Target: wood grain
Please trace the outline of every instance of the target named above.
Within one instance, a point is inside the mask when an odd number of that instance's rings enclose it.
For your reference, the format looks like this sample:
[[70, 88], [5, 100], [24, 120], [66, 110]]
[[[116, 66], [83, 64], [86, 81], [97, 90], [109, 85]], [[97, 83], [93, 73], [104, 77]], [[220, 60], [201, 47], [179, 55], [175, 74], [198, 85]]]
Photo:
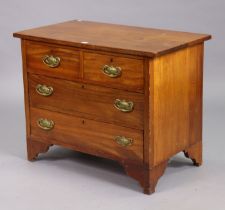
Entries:
[[[34, 160], [39, 153], [46, 152], [51, 145], [56, 145], [86, 153], [115, 160], [122, 164], [127, 174], [137, 180], [144, 189], [144, 193], [149, 194], [153, 193], [159, 179], [163, 174], [170, 158], [179, 152], [183, 151], [186, 157], [190, 158], [197, 167], [202, 164], [202, 101], [204, 41], [210, 39], [210, 35], [163, 30], [84, 21], [71, 21], [67, 22], [14, 33], [14, 36], [22, 39], [22, 50], [24, 89], [26, 121], [26, 129], [28, 160]], [[125, 114], [114, 107], [114, 102], [116, 98], [134, 102], [134, 111]], [[101, 68], [105, 65], [113, 66], [122, 68], [122, 74], [116, 78], [111, 78], [103, 73]], [[61, 58], [61, 64], [56, 68], [48, 68], [41, 59], [46, 55], [53, 55]], [[54, 92], [51, 96], [45, 97], [38, 94], [35, 87], [39, 84], [53, 87]], [[54, 121], [54, 128], [48, 131], [40, 128], [37, 123], [38, 118], [46, 118]], [[133, 144], [128, 146], [121, 146], [115, 140], [115, 136], [123, 136], [133, 139]]]
[[152, 90], [150, 94], [151, 128], [151, 136], [154, 146], [153, 150], [154, 156], [153, 161], [155, 166], [156, 165], [182, 150], [190, 145], [194, 142], [201, 141], [201, 103], [202, 99], [201, 96], [202, 73], [203, 45], [201, 44], [188, 48], [162, 56], [150, 61], [151, 86]]
[[26, 128], [26, 138], [27, 152], [27, 156], [28, 160], [30, 160], [32, 159], [31, 156], [33, 157], [34, 151], [32, 148], [30, 138], [31, 133], [30, 116], [30, 110], [29, 93], [29, 85], [27, 69], [27, 65], [26, 48], [26, 40], [21, 40], [21, 50], [22, 56], [23, 72], [23, 76], [24, 94], [24, 104], [25, 110]]
[[27, 77], [28, 77], [27, 73], [26, 62], [26, 42], [25, 40], [21, 40], [21, 49], [22, 57], [23, 73], [23, 77], [24, 93], [24, 104], [25, 110], [26, 126], [26, 137], [29, 138], [30, 136], [30, 125], [29, 121], [30, 117], [30, 112], [29, 95], [29, 86]]
[[143, 191], [144, 193], [149, 195], [155, 192], [155, 189], [158, 182], [160, 178], [164, 173], [166, 169], [168, 161], [167, 160], [149, 169], [144, 171], [145, 176], [144, 177], [144, 184], [142, 184], [142, 185], [144, 189]]
[[[64, 80], [51, 78], [43, 76], [33, 75], [29, 75], [29, 82], [30, 102], [32, 107], [41, 108], [59, 112], [66, 113], [88, 118], [102, 121], [133, 128], [139, 129], [143, 129], [143, 107], [144, 99], [142, 94], [133, 93], [119, 90], [86, 84], [81, 83], [77, 83]], [[134, 104], [134, 108], [132, 112], [126, 113], [122, 112], [114, 107], [114, 101], [117, 99], [123, 99], [127, 101], [132, 101]], [[51, 96], [46, 97], [39, 95], [36, 91], [36, 86], [39, 84], [44, 84], [53, 87], [54, 91]]]
[[[41, 141], [46, 144], [64, 145], [67, 147], [72, 146], [70, 147], [74, 148], [79, 151], [85, 152], [99, 156], [111, 158], [117, 160], [132, 160], [140, 162], [144, 161], [143, 160], [143, 132], [133, 129], [126, 128], [106, 123], [104, 123], [68, 115], [53, 112], [34, 108], [31, 108], [31, 139]], [[46, 118], [54, 121], [55, 125], [53, 129], [49, 131], [43, 130], [37, 126], [37, 121], [40, 118]], [[128, 137], [133, 139], [133, 144], [129, 146], [125, 147], [119, 145], [115, 140], [115, 136], [123, 136]]]
[[[179, 49], [194, 45], [202, 42], [211, 38], [210, 35], [192, 33], [173, 31], [167, 30], [155, 29], [121, 25], [83, 21], [75, 21], [70, 21], [53, 25], [37, 28], [14, 33], [14, 36], [24, 39], [54, 43], [64, 45], [73, 46], [85, 49], [98, 50], [108, 52], [112, 52], [145, 56], [152, 57], [175, 51]], [[86, 42], [83, 45], [82, 42]]]
[[[143, 70], [143, 59], [134, 59], [122, 57], [114, 54], [110, 55], [106, 55], [93, 53], [84, 53], [84, 80], [97, 82], [102, 85], [113, 87], [121, 89], [128, 90], [136, 92], [143, 92], [143, 84], [144, 78], [143, 80], [144, 75]], [[107, 65], [121, 68], [122, 72], [121, 76], [116, 78], [112, 78], [102, 72], [103, 65]]]
[[38, 155], [41, 153], [46, 153], [49, 149], [50, 146], [52, 146], [52, 144], [47, 144], [39, 141], [35, 141], [30, 138], [29, 137], [28, 142], [29, 142], [27, 151], [28, 153], [28, 159], [29, 161], [33, 161], [33, 160], [37, 159]]
[[[32, 73], [38, 74], [65, 79], [74, 80], [80, 77], [81, 73], [80, 64], [80, 52], [77, 50], [69, 48], [63, 48], [59, 46], [51, 45], [46, 45], [42, 43], [34, 42], [26, 42], [26, 46], [27, 52], [26, 50], [27, 62], [27, 70]], [[51, 55], [55, 56], [60, 57], [61, 61], [59, 66], [55, 68], [51, 68], [44, 64], [42, 60], [42, 58], [46, 55]]]
[[150, 69], [153, 67], [150, 67], [151, 61], [150, 63], [148, 58], [145, 58], [144, 63], [144, 116], [143, 120], [144, 122], [144, 162], [146, 166], [147, 170], [148, 169], [152, 166], [153, 154], [153, 139], [151, 135], [152, 132], [151, 127], [151, 116], [152, 118], [150, 111], [150, 90], [152, 93], [152, 86], [150, 89], [150, 78], [154, 78], [152, 77], [154, 76], [150, 75]]
[[202, 141], [198, 141], [198, 142], [192, 145], [191, 145], [183, 151], [185, 156], [188, 158], [189, 158], [194, 162], [192, 163], [196, 166], [201, 166], [202, 164]]
[[149, 195], [155, 192], [155, 189], [159, 179], [163, 175], [165, 170], [167, 166], [167, 162], [169, 161], [165, 161], [151, 168], [146, 167], [146, 164], [143, 164], [139, 163], [138, 165], [134, 163], [126, 161], [125, 160], [122, 164], [127, 174], [128, 175], [138, 181], [143, 188], [143, 191], [144, 193]]

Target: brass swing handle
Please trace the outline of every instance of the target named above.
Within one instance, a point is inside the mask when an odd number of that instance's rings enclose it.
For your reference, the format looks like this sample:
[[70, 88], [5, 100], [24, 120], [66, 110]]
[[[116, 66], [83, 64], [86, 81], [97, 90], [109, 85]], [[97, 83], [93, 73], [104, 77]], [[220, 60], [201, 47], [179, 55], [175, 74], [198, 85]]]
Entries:
[[133, 111], [134, 107], [134, 103], [131, 101], [129, 101], [117, 99], [114, 101], [114, 107], [123, 112], [129, 112]]
[[112, 78], [115, 78], [120, 76], [122, 72], [122, 71], [120, 67], [116, 67], [107, 65], [104, 65], [102, 69], [102, 72], [106, 75]]
[[55, 68], [59, 66], [60, 64], [60, 59], [61, 61], [60, 57], [58, 57], [51, 55], [45, 55], [42, 59], [43, 63], [49, 67], [51, 68]]
[[127, 147], [128, 146], [129, 146], [133, 144], [133, 139], [125, 137], [126, 136], [117, 136], [116, 135], [115, 140], [117, 143], [118, 144], [121, 146]]
[[45, 118], [40, 118], [37, 120], [37, 124], [41, 129], [46, 130], [50, 130], [54, 128], [54, 122], [51, 120], [49, 120]]
[[48, 96], [52, 95], [53, 91], [53, 87], [40, 84], [39, 83], [36, 87], [36, 92], [40, 95], [44, 96]]

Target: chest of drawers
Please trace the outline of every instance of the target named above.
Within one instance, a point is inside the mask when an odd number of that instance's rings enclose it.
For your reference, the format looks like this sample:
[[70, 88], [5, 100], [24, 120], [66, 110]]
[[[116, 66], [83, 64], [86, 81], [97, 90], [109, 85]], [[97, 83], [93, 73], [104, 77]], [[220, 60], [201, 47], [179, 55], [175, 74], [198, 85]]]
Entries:
[[158, 180], [165, 170], [169, 158], [181, 151], [198, 167], [202, 162], [202, 84], [203, 62], [203, 49], [204, 41], [211, 39], [209, 35], [170, 31], [75, 20], [67, 22], [15, 33], [14, 36], [21, 38], [22, 50], [27, 142], [28, 160], [35, 160], [39, 153], [47, 152], [50, 145], [58, 145], [78, 151], [115, 160], [122, 164], [128, 175], [139, 181], [145, 193], [150, 194], [154, 192]]

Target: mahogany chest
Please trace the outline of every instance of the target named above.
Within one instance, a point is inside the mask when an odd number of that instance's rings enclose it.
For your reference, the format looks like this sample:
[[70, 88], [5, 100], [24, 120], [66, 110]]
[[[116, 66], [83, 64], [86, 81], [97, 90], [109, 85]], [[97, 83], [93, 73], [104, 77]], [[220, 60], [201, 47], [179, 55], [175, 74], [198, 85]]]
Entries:
[[198, 167], [202, 162], [202, 89], [204, 41], [211, 39], [209, 35], [161, 30], [76, 20], [15, 33], [15, 37], [21, 38], [22, 46], [23, 72], [25, 101], [28, 160], [34, 160], [40, 153], [47, 152], [50, 145], [57, 145], [98, 156], [115, 160], [122, 164], [128, 175], [139, 181], [146, 194], [153, 193], [158, 180], [165, 170], [169, 158], [181, 151]]

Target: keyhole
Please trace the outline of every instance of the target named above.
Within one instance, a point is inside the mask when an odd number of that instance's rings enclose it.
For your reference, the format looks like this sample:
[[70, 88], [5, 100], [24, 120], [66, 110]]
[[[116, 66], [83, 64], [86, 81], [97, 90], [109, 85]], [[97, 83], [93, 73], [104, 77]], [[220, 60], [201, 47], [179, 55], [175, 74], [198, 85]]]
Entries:
[[84, 122], [86, 121], [82, 120], [82, 124], [86, 123]]
[[110, 62], [113, 62], [113, 58], [110, 58]]

